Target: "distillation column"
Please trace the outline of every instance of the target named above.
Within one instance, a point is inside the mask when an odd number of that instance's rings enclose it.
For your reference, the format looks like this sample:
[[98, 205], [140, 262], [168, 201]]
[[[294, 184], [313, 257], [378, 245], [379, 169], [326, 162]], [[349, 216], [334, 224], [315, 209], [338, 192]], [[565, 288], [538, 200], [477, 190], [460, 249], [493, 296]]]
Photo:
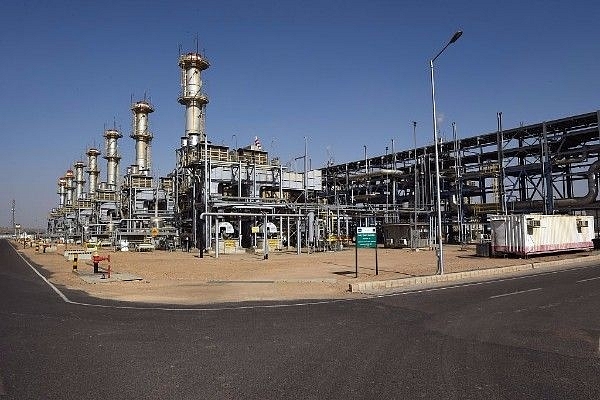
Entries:
[[133, 130], [130, 136], [135, 140], [136, 162], [140, 172], [141, 172], [148, 176], [150, 170], [149, 155], [150, 144], [152, 140], [152, 134], [149, 130], [148, 115], [154, 111], [154, 109], [151, 104], [145, 101], [139, 101], [132, 105], [131, 110], [134, 115]]
[[59, 207], [62, 208], [66, 205], [66, 198], [67, 194], [66, 187], [66, 179], [63, 177], [61, 177], [58, 182], [58, 189], [57, 193], [59, 196]]
[[75, 170], [75, 177], [74, 181], [75, 187], [75, 200], [82, 200], [84, 197], [84, 186], [85, 182], [84, 177], [84, 171], [85, 163], [82, 161], [76, 161], [73, 166]]
[[73, 206], [74, 202], [74, 178], [73, 171], [68, 169], [65, 175], [65, 179], [66, 185], [65, 183], [66, 193], [66, 199], [65, 206]]
[[209, 61], [200, 54], [196, 53], [188, 53], [180, 56], [178, 65], [181, 69], [181, 80], [182, 92], [178, 100], [178, 102], [186, 107], [186, 125], [185, 132], [189, 139], [187, 144], [193, 146], [206, 140], [205, 127], [205, 107], [208, 102], [208, 97], [203, 91], [202, 85], [201, 72], [210, 66]]
[[116, 190], [117, 186], [118, 172], [119, 162], [121, 158], [118, 152], [118, 147], [117, 143], [118, 139], [122, 137], [122, 135], [117, 129], [109, 129], [104, 132], [104, 136], [106, 144], [106, 154], [104, 157], [107, 161], [107, 185], [109, 190]]
[[96, 190], [98, 187], [98, 179], [100, 171], [99, 171], [97, 162], [97, 158], [100, 154], [100, 151], [95, 148], [90, 148], [86, 154], [88, 157], [88, 168], [87, 172], [89, 176], [89, 194], [90, 198], [94, 197]]

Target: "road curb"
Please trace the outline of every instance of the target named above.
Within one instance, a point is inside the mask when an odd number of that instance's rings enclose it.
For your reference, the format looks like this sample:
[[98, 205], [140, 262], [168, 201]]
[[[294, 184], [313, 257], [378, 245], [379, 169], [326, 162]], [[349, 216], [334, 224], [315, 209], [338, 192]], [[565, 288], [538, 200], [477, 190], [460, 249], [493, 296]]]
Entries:
[[511, 266], [459, 272], [440, 275], [432, 275], [398, 279], [375, 281], [358, 282], [349, 284], [349, 291], [355, 293], [359, 293], [377, 290], [381, 290], [435, 283], [450, 282], [468, 278], [487, 277], [531, 270], [558, 267], [573, 267], [595, 261], [600, 261], [600, 255], [595, 256], [587, 256], [579, 258], [542, 262], [534, 262]]

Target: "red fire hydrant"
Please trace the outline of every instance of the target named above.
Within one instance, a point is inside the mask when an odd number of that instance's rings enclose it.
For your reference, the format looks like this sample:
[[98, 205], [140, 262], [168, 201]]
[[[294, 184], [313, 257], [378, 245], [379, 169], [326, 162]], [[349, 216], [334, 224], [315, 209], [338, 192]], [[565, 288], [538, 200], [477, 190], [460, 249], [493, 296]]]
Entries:
[[[94, 269], [94, 273], [100, 273], [99, 268], [99, 262], [102, 261], [106, 260], [110, 263], [110, 255], [106, 256], [102, 256], [97, 253], [94, 253], [92, 257], [93, 267]], [[109, 267], [109, 278], [110, 276], [110, 265]]]

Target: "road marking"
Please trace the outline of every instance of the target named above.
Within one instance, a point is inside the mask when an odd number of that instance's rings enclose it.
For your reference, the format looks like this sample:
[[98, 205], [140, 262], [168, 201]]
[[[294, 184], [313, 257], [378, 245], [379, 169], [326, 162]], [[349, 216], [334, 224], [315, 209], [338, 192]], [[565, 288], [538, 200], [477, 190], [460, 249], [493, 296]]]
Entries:
[[504, 278], [488, 279], [481, 281], [465, 283], [461, 283], [452, 285], [419, 289], [405, 290], [399, 291], [402, 289], [407, 289], [402, 287], [394, 288], [400, 290], [389, 293], [377, 294], [370, 295], [374, 298], [382, 298], [426, 293], [466, 287], [482, 286], [497, 283], [507, 282], [517, 280], [523, 280], [536, 277], [555, 275], [597, 267], [595, 266], [581, 266], [562, 270], [533, 273], [529, 273], [525, 275], [508, 277]]
[[21, 258], [35, 273], [53, 289], [53, 291], [57, 293], [61, 298], [64, 301], [68, 303], [72, 303], [62, 292], [47, 279], [34, 267], [27, 261], [22, 254], [17, 251], [13, 248], [15, 251]]
[[584, 279], [576, 281], [576, 283], [580, 283], [589, 281], [596, 280], [600, 279], [600, 277], [594, 277], [592, 278]]
[[533, 289], [526, 290], [522, 291], [519, 291], [502, 294], [489, 297], [489, 299], [491, 299], [509, 296], [519, 294], [525, 293], [542, 290], [542, 288], [535, 288]]
[[[120, 309], [143, 310], [180, 311], [205, 311], [238, 310], [264, 308], [284, 308], [350, 302], [379, 298], [405, 296], [446, 290], [466, 287], [487, 285], [502, 282], [527, 279], [534, 277], [552, 275], [590, 268], [592, 266], [585, 266], [570, 268], [566, 270], [550, 271], [503, 278], [438, 287], [410, 290], [399, 292], [373, 295], [357, 298], [348, 298], [277, 304], [262, 304], [242, 306], [202, 307], [189, 307], [185, 308], [181, 307], [133, 306], [125, 306], [77, 302], [70, 299], [48, 280], [34, 267], [29, 263], [27, 259], [12, 246], [11, 246], [23, 261], [55, 291], [63, 301], [69, 304], [90, 307]], [[500, 297], [523, 292], [516, 292], [493, 297]], [[540, 288], [532, 290], [542, 290]]]
[[24, 262], [56, 293], [64, 302], [69, 304], [90, 307], [117, 309], [142, 310], [180, 311], [210, 311], [233, 310], [238, 310], [264, 308], [283, 308], [313, 305], [320, 305], [353, 301], [358, 299], [338, 299], [292, 303], [264, 304], [240, 306], [205, 307], [164, 307], [150, 306], [146, 307], [138, 306], [126, 306], [88, 303], [80, 302], [71, 300], [46, 278], [20, 253], [13, 248], [15, 251]]

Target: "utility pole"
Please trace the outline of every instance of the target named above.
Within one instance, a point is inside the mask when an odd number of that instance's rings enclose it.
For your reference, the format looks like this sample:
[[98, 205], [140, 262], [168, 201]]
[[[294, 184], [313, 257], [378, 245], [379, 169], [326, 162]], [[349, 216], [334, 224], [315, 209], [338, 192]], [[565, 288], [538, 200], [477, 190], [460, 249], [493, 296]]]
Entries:
[[16, 203], [14, 199], [12, 201], [12, 209], [11, 207], [12, 215], [12, 225], [14, 232], [15, 236], [15, 240], [17, 236], [17, 230], [15, 220], [15, 205]]
[[[394, 222], [398, 221], [397, 220], [396, 207], [396, 182], [395, 173], [394, 176], [392, 183], [392, 204], [394, 212]], [[391, 142], [391, 149], [393, 156], [392, 166], [392, 170], [395, 171], [396, 169], [396, 155], [394, 143], [394, 139], [392, 137]]]
[[444, 275], [443, 247], [442, 217], [441, 206], [441, 194], [440, 175], [439, 154], [439, 150], [436, 109], [435, 96], [434, 65], [435, 60], [444, 52], [448, 46], [454, 43], [462, 36], [463, 32], [459, 30], [455, 32], [453, 36], [443, 48], [439, 51], [435, 57], [430, 60], [431, 84], [432, 106], [433, 131], [435, 158], [435, 179], [436, 189], [435, 193], [436, 197], [435, 199], [437, 216], [436, 225], [437, 247], [437, 274]]

